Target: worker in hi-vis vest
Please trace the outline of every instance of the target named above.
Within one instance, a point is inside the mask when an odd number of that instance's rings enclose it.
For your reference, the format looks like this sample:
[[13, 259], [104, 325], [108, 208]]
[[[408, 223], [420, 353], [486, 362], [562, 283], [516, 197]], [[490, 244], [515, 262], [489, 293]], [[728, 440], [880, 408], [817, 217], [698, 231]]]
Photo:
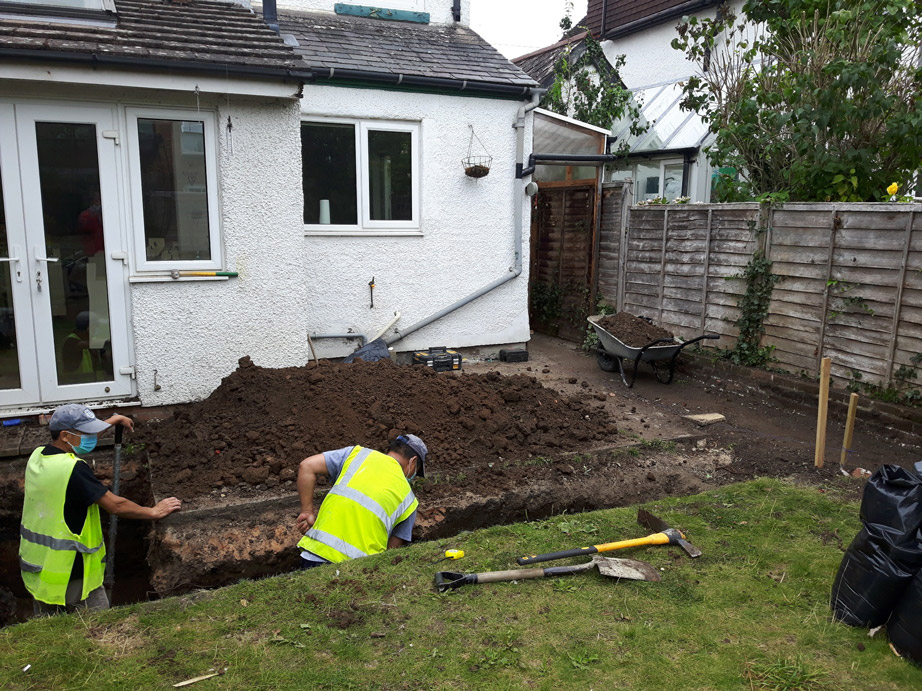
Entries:
[[[411, 541], [418, 503], [410, 487], [410, 481], [418, 475], [423, 478], [428, 449], [418, 436], [406, 434], [391, 440], [387, 454], [359, 446], [352, 446], [311, 456], [300, 462], [297, 481], [301, 510], [296, 522], [299, 532], [305, 536], [297, 543], [301, 551], [301, 568], [309, 568], [332, 562], [339, 562], [381, 552]], [[335, 482], [324, 499], [318, 513], [314, 508], [314, 491], [317, 475], [327, 475]]]
[[100, 506], [111, 514], [127, 518], [154, 520], [162, 518], [180, 508], [180, 501], [173, 497], [163, 500], [152, 508], [147, 508], [112, 493], [97, 479], [87, 463], [79, 457], [95, 449], [98, 435], [120, 424], [133, 431], [133, 420], [121, 415], [113, 415], [105, 421], [100, 421], [88, 407], [78, 404], [68, 404], [57, 408], [49, 421], [52, 442], [33, 451], [26, 466], [19, 560], [23, 583], [35, 599], [35, 614], [51, 614], [83, 607], [91, 609], [106, 609], [110, 605], [103, 585], [106, 553], [99, 511]]

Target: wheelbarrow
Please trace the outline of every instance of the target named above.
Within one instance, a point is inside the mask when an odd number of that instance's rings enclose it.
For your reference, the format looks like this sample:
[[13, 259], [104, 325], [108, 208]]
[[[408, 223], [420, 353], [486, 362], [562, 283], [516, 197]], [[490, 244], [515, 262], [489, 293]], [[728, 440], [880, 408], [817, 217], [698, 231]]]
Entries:
[[[683, 341], [677, 337], [657, 339], [641, 347], [632, 347], [625, 344], [602, 327], [597, 322], [606, 315], [592, 315], [587, 318], [599, 338], [600, 347], [596, 348], [597, 360], [600, 369], [607, 372], [619, 372], [622, 380], [628, 388], [632, 387], [636, 378], [640, 362], [649, 362], [658, 381], [668, 385], [673, 380], [677, 359], [683, 349], [702, 340], [716, 340], [720, 336], [710, 334], [702, 335], [687, 341]], [[633, 368], [629, 378], [625, 373], [624, 360], [633, 361]]]

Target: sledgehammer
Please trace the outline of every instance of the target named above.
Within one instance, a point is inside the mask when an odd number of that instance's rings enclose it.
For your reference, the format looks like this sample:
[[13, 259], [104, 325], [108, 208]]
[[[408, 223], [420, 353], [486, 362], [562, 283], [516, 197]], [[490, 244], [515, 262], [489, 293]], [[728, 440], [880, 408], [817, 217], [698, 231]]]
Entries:
[[701, 556], [701, 552], [686, 540], [686, 536], [678, 530], [670, 527], [663, 521], [641, 508], [638, 512], [638, 524], [658, 532], [644, 537], [555, 552], [521, 557], [516, 560], [519, 565], [523, 565], [616, 550], [634, 547], [653, 545], [678, 545], [683, 548], [690, 557], [695, 558]]

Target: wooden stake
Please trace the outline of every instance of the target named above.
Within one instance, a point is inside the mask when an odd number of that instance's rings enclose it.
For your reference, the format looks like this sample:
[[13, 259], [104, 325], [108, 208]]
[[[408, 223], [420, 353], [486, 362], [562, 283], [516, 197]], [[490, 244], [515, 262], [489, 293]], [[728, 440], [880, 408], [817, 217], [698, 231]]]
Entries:
[[852, 393], [850, 398], [842, 450], [840, 460], [840, 466], [844, 467], [847, 456], [851, 449], [854, 425], [857, 409], [857, 405], [859, 397], [858, 393]]
[[824, 464], [826, 441], [826, 434], [829, 390], [829, 381], [831, 366], [831, 359], [827, 357], [821, 359], [818, 414], [815, 459], [815, 467], [822, 468]]

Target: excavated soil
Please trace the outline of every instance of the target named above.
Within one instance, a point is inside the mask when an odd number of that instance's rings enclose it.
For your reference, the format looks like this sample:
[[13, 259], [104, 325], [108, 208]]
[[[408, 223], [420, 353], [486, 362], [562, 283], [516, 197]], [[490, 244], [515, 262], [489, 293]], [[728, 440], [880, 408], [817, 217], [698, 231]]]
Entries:
[[627, 346], [634, 348], [640, 348], [658, 339], [664, 338], [673, 339], [673, 334], [660, 327], [656, 326], [641, 318], [623, 311], [613, 315], [606, 316], [597, 322], [600, 326]]
[[237, 495], [250, 498], [270, 492], [292, 491], [298, 462], [309, 454], [356, 444], [386, 450], [387, 442], [403, 432], [418, 434], [428, 445], [427, 477], [443, 479], [434, 485], [442, 491], [454, 472], [456, 483], [466, 484], [464, 471], [476, 466], [487, 469], [479, 481], [494, 486], [515, 479], [506, 477], [509, 459], [521, 460], [617, 443], [617, 429], [609, 414], [600, 409], [604, 396], [571, 398], [545, 387], [529, 375], [437, 373], [426, 367], [397, 365], [389, 360], [372, 363], [333, 364], [323, 361], [299, 368], [263, 369], [242, 357], [237, 370], [227, 377], [208, 399], [179, 409], [172, 419], [141, 428], [133, 441], [143, 445], [153, 472], [154, 489], [158, 497], [174, 495], [187, 500], [204, 494]]

